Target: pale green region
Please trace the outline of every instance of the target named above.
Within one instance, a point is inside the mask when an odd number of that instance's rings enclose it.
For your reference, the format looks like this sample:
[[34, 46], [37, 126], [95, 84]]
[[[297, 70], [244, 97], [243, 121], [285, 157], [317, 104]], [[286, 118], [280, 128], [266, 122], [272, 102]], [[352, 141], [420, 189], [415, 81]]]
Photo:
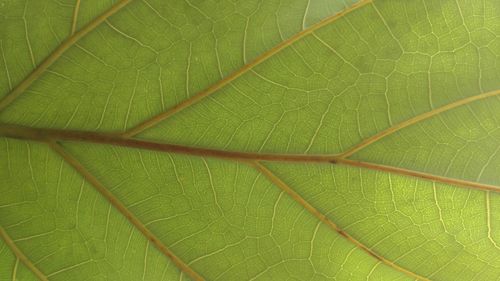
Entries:
[[432, 280], [500, 280], [500, 226], [499, 222], [500, 210], [500, 196], [494, 192], [490, 194], [490, 210], [487, 209], [485, 192], [456, 187], [400, 176], [338, 165], [286, 164], [267, 164], [279, 176], [303, 197], [346, 231], [379, 254], [403, 267], [418, 273]]
[[[77, 31], [84, 27], [87, 24], [93, 21], [97, 17], [109, 9], [115, 4], [119, 2], [119, 0], [79, 0], [80, 3], [77, 15], [76, 20], [75, 30]], [[71, 0], [75, 9], [76, 7], [77, 0]]]
[[[310, 24], [345, 8], [353, 2], [321, 0], [311, 4], [306, 15], [308, 0], [241, 1], [234, 3], [230, 1], [175, 1], [148, 0], [144, 1], [133, 1], [67, 50], [30, 88], [9, 107], [0, 114], [0, 121], [41, 127], [77, 128], [91, 130], [123, 130], [167, 109], [206, 88], [238, 69], [259, 55]], [[104, 2], [92, 9], [86, 1], [82, 0], [82, 23], [86, 22], [108, 4]], [[2, 40], [11, 36], [22, 36], [17, 26], [7, 24], [13, 30], [1, 35]], [[24, 49], [14, 53], [5, 53], [9, 59], [28, 54]], [[74, 2], [65, 16], [72, 17]], [[324, 8], [322, 11], [313, 11], [311, 6]]]
[[43, 1], [35, 0], [17, 0], [13, 1], [0, 1], [0, 99], [4, 96], [14, 87], [19, 83], [47, 56], [69, 35], [71, 28], [71, 24], [72, 8], [75, 0], [62, 0], [58, 1], [54, 0]]
[[304, 153], [340, 153], [384, 129], [420, 114], [460, 99], [497, 89], [500, 85], [500, 72], [497, 66], [500, 62], [500, 22], [498, 18], [500, 8], [495, 1], [473, 1], [473, 6], [463, 1], [374, 1], [373, 5], [367, 5], [302, 39], [277, 54], [202, 102], [184, 110], [156, 127], [145, 132], [143, 136], [177, 143], [249, 151]]
[[317, 219], [253, 168], [236, 162], [146, 151], [99, 145], [65, 144], [74, 155], [133, 213], [168, 247], [188, 265], [209, 280], [407, 280], [406, 276], [380, 263]]
[[500, 137], [500, 100], [497, 96], [443, 113], [438, 116], [409, 127], [376, 142], [354, 155], [353, 158], [389, 165], [395, 165], [414, 170], [427, 172], [437, 175], [496, 185], [500, 184], [498, 173], [500, 166], [500, 146], [498, 141]]
[[[64, 280], [178, 280], [180, 271], [164, 256], [138, 231], [99, 194], [75, 171], [44, 145], [2, 138], [0, 142], [0, 195], [0, 224], [23, 253], [30, 259], [32, 263], [52, 281]], [[12, 267], [12, 257], [2, 249], [0, 257], [7, 264], [2, 266]], [[22, 269], [20, 277], [27, 276], [26, 270]]]
[[0, 239], [0, 281], [34, 281], [38, 280], [15, 256], [8, 247], [2, 239]]
[[[309, 0], [306, 5], [306, 10], [303, 14], [303, 26], [307, 28], [324, 19], [332, 15], [333, 15], [349, 6], [351, 6], [359, 1], [354, 0], [338, 1], [325, 1]], [[285, 21], [295, 21], [291, 15], [283, 13], [283, 16], [290, 16]], [[293, 2], [286, 1], [281, 4], [286, 5]], [[300, 18], [299, 14], [295, 16]], [[280, 20], [282, 21], [286, 19]]]

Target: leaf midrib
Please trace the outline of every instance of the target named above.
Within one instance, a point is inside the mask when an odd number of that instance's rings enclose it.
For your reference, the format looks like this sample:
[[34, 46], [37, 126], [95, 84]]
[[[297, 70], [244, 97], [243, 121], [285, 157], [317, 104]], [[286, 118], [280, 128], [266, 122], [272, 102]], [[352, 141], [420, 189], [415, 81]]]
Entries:
[[[64, 150], [62, 146], [56, 142], [47, 139], [46, 141], [51, 148], [56, 152], [70, 165], [78, 172], [121, 213], [150, 241], [166, 256], [170, 258], [179, 269], [189, 275], [194, 281], [202, 281], [206, 280], [202, 276], [176, 255], [165, 245], [122, 203], [94, 176], [74, 157]], [[321, 222], [353, 244], [358, 248], [374, 258], [392, 268], [418, 280], [429, 281], [429, 279], [409, 270], [386, 258], [376, 252], [356, 239], [341, 228], [302, 197], [277, 176], [264, 166], [258, 161], [249, 162], [246, 160], [240, 160], [253, 167], [259, 172], [264, 175], [277, 187], [288, 194], [291, 198], [304, 208]]]
[[[116, 13], [133, 0], [122, 0], [78, 31], [76, 31], [76, 27], [80, 5], [80, 0], [77, 0], [74, 10], [72, 19], [70, 36], [47, 57], [36, 68], [5, 96], [0, 101], [0, 113], [21, 95], [54, 63], [72, 46], [79, 40], [93, 30], [112, 15]], [[54, 141], [49, 141], [45, 139], [51, 148], [56, 152], [80, 173], [105, 197], [143, 233], [162, 253], [171, 258], [178, 268], [185, 272], [195, 280], [204, 280], [198, 273], [193, 270], [171, 252], [144, 226], [133, 215], [123, 211], [128, 211], [117, 199], [102, 186], [99, 181], [95, 178], [75, 159], [69, 154], [65, 152], [61, 146]], [[47, 280], [44, 274], [37, 268], [31, 262], [16, 246], [6, 233], [2, 230], [2, 238], [7, 242], [11, 241], [10, 246], [17, 257], [41, 280]], [[305, 29], [302, 35], [299, 33], [292, 37], [292, 40], [282, 42], [281, 46], [277, 46], [267, 53], [267, 57], [263, 56], [261, 61], [263, 61], [313, 30]], [[354, 9], [358, 6], [361, 6], [373, 0], [362, 0], [351, 7], [325, 20], [319, 25], [324, 25], [340, 17]], [[227, 80], [228, 83], [261, 62], [257, 62], [252, 65], [246, 65], [239, 74], [230, 76]], [[167, 118], [171, 115], [165, 115], [162, 120]], [[215, 87], [213, 93], [219, 88]], [[190, 102], [184, 105], [193, 104]], [[205, 96], [201, 96], [200, 100]]]
[[[71, 166], [81, 175], [113, 206], [138, 230], [163, 254], [171, 259], [174, 264], [183, 272], [187, 273], [194, 281], [204, 281], [205, 279], [197, 272], [176, 255], [165, 245], [122, 203], [94, 176], [75, 158], [66, 151], [61, 145], [54, 141], [49, 139], [44, 139], [50, 148], [64, 159], [67, 164]], [[294, 200], [303, 207], [310, 213], [323, 223], [353, 244], [358, 248], [379, 261], [409, 276], [416, 278], [419, 280], [429, 281], [429, 279], [421, 276], [385, 258], [360, 242], [337, 225], [302, 197], [267, 168], [257, 161], [249, 162], [245, 160], [246, 164], [252, 166], [258, 171], [266, 176], [272, 183], [290, 196]], [[48, 281], [48, 279], [24, 254], [15, 244], [0, 226], [0, 234], [19, 259], [42, 281]]]
[[[65, 150], [61, 145], [54, 141], [46, 140], [47, 144], [78, 172], [123, 215], [150, 241], [154, 244], [161, 253], [170, 258], [175, 265], [183, 272], [196, 281], [206, 281], [203, 277], [180, 258], [177, 256], [165, 245], [122, 203], [94, 176], [75, 158]], [[262, 164], [258, 161], [249, 162], [244, 160], [246, 164], [251, 166], [264, 175], [277, 187], [288, 194], [291, 198], [304, 208], [321, 222], [353, 244], [359, 249], [363, 251], [377, 260], [398, 271], [422, 281], [430, 281], [430, 280], [399, 265], [387, 259], [359, 241], [338, 226], [325, 215], [313, 206]]]
[[[224, 151], [160, 143], [130, 138], [209, 96], [278, 52], [317, 29], [330, 23], [348, 13], [373, 1], [374, 0], [361, 0], [352, 6], [337, 14], [300, 32], [259, 56], [255, 61], [245, 65], [237, 71], [203, 91], [175, 106], [169, 110], [147, 120], [135, 127], [119, 135], [78, 131], [64, 130], [42, 129], [0, 124], [0, 136], [5, 136], [46, 142], [70, 164], [97, 188], [101, 185], [102, 189], [108, 192], [78, 161], [66, 152], [56, 141], [63, 140], [103, 143], [154, 150], [220, 158], [228, 158], [234, 160], [248, 162], [250, 160], [254, 161], [252, 165], [282, 189], [282, 185], [289, 189], [288, 194], [292, 196], [297, 193], [263, 166], [259, 161], [306, 162], [326, 162], [342, 164], [389, 172], [393, 172], [450, 184], [472, 187], [485, 190], [500, 191], [500, 187], [438, 176], [429, 174], [366, 162], [345, 159], [367, 146], [397, 131], [443, 112], [471, 102], [500, 94], [500, 90], [485, 93], [455, 102], [414, 117], [387, 129], [361, 142], [349, 150], [338, 155], [306, 155], [264, 154]], [[4, 109], [18, 97], [52, 65], [64, 52], [101, 23], [133, 0], [123, 0], [95, 19], [79, 31], [75, 32], [76, 23], [80, 0], [77, 0], [72, 25], [71, 36], [67, 39], [57, 48], [28, 76], [0, 101], [0, 112]], [[320, 220], [324, 222], [322, 216], [331, 223], [330, 227], [363, 250], [388, 265], [413, 277], [424, 280], [428, 279], [411, 272], [380, 256], [347, 234], [322, 214], [318, 210]], [[170, 257], [179, 268], [196, 280], [205, 280], [187, 266], [183, 268], [183, 262], [170, 252], [161, 250], [162, 245], [160, 241], [156, 239], [159, 246], [155, 244], [155, 236], [144, 227], [148, 233], [142, 233], [151, 241], [166, 255]], [[29, 130], [33, 134], [29, 137], [23, 133], [16, 135], [5, 134], [6, 128], [11, 129]], [[29, 267], [30, 262], [14, 244], [13, 250], [18, 258]], [[127, 209], [123, 205], [124, 213], [118, 208], [130, 221]], [[5, 240], [6, 233], [0, 228], [2, 236]], [[117, 200], [110, 192], [111, 200]], [[18, 256], [18, 252], [26, 258], [22, 259]], [[32, 271], [36, 274], [36, 266]], [[108, 196], [102, 194], [109, 200]]]
[[0, 123], [0, 136], [4, 136], [12, 138], [32, 140], [41, 142], [60, 141], [66, 141], [81, 142], [114, 145], [125, 147], [136, 148], [164, 152], [168, 152], [205, 157], [220, 158], [234, 160], [243, 162], [252, 161], [286, 162], [307, 163], [325, 163], [340, 164], [373, 170], [393, 173], [411, 177], [424, 179], [451, 185], [454, 185], [476, 189], [500, 192], [500, 186], [454, 178], [446, 177], [423, 172], [375, 163], [348, 159], [344, 157], [335, 155], [301, 154], [272, 154], [221, 150], [180, 145], [126, 137], [117, 134], [72, 130], [48, 129], [25, 127], [17, 125], [5, 124]]

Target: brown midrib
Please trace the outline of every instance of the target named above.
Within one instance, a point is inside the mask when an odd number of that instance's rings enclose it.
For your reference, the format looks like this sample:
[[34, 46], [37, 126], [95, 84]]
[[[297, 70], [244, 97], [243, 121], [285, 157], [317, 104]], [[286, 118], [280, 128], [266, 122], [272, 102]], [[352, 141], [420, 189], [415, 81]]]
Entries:
[[[39, 76], [43, 74], [47, 68], [51, 66], [62, 54], [79, 40], [90, 32], [106, 19], [120, 10], [133, 0], [123, 0], [114, 5], [108, 10], [90, 22], [80, 30], [76, 32], [76, 23], [80, 2], [80, 0], [77, 0], [76, 6], [75, 6], [71, 28], [70, 36], [62, 43], [50, 54], [27, 76], [6, 95], [0, 100], [0, 113], [27, 89], [33, 82], [37, 80]], [[0, 235], [18, 259], [39, 279], [43, 281], [47, 281], [48, 279], [30, 260], [18, 247], [1, 226], [0, 228]]]
[[[119, 136], [107, 134], [92, 133], [92, 137], [85, 136], [86, 132], [44, 129], [22, 128], [15, 126], [0, 125], [0, 135], [13, 137], [16, 130], [18, 138], [45, 142], [66, 161], [71, 166], [78, 172], [132, 224], [138, 230], [162, 253], [171, 259], [174, 264], [182, 271], [189, 275], [194, 280], [205, 280], [200, 275], [178, 257], [170, 250], [122, 203], [94, 176], [75, 158], [67, 152], [64, 149], [57, 141], [65, 140], [68, 141], [76, 141], [76, 140], [93, 142], [98, 139], [97, 143], [121, 145], [115, 141], [118, 139], [129, 141], [132, 139], [125, 139]], [[311, 158], [306, 161], [299, 161], [301, 156], [302, 157], [307, 155], [275, 155], [240, 153], [235, 154], [229, 151], [229, 154], [221, 156], [216, 153], [208, 156], [214, 157], [225, 158], [244, 162], [254, 167], [299, 204], [304, 207], [307, 211], [358, 248], [374, 258], [396, 270], [421, 280], [429, 280], [385, 258], [368, 247], [343, 230], [286, 184], [272, 172], [259, 162], [259, 160], [276, 161], [309, 162], [318, 162], [337, 163], [337, 160], [328, 159], [315, 159]], [[134, 147], [155, 150], [175, 152], [179, 152], [170, 148], [177, 148], [183, 146], [173, 146], [169, 145], [168, 150], [163, 150], [161, 144], [154, 143], [161, 146], [136, 146], [124, 145], [128, 147]], [[208, 155], [195, 153], [195, 155], [204, 156]], [[183, 147], [187, 149], [193, 149], [188, 147]], [[139, 142], [140, 145], [146, 142]], [[338, 162], [346, 164], [348, 162]], [[345, 161], [345, 159], [338, 160]]]
[[[154, 142], [124, 137], [112, 134], [105, 134], [77, 131], [35, 129], [23, 127], [19, 127], [15, 129], [34, 129], [26, 135], [22, 133], [16, 136], [16, 134], [6, 136], [48, 142], [59, 140], [78, 141], [107, 144], [161, 151], [220, 158], [225, 158], [240, 161], [270, 161], [316, 163], [326, 162], [353, 166], [417, 177], [445, 183], [486, 190], [499, 191], [500, 187], [456, 179], [443, 177], [420, 172], [372, 163], [345, 159], [356, 152], [376, 141], [395, 132], [445, 111], [470, 102], [499, 94], [499, 89], [495, 94], [487, 93], [465, 99], [468, 102], [460, 104], [455, 103], [445, 106], [446, 110], [436, 109], [391, 127], [374, 136], [367, 139], [341, 155], [297, 155], [275, 154], [264, 154], [226, 151], [200, 148]], [[244, 66], [233, 75], [228, 76], [213, 86], [169, 110], [142, 123], [138, 126], [123, 134], [123, 136], [133, 136], [197, 102], [218, 90], [284, 48], [308, 34], [353, 10], [373, 1], [371, 0], [362, 0], [344, 11], [318, 24], [295, 35], [264, 54], [255, 61]], [[89, 24], [93, 24], [102, 17], [104, 18], [84, 34], [78, 35], [88, 26], [77, 32], [64, 42], [25, 79], [0, 101], [0, 112], [21, 94], [53, 63], [70, 47], [108, 17], [117, 11], [107, 14], [117, 6], [121, 6], [118, 10], [133, 0], [121, 1], [121, 2]], [[5, 127], [0, 129], [0, 135], [10, 125], [0, 125]], [[76, 39], [72, 37], [81, 36]]]
[[123, 137], [117, 134], [102, 133], [71, 130], [45, 129], [26, 127], [16, 125], [0, 124], [0, 136], [22, 139], [26, 139], [38, 141], [71, 141], [104, 144], [143, 149], [155, 151], [168, 152], [206, 157], [230, 159], [238, 161], [263, 161], [286, 162], [317, 163], [325, 163], [340, 164], [373, 170], [386, 172], [423, 179], [430, 180], [437, 182], [482, 190], [487, 190], [500, 192], [499, 186], [453, 178], [445, 177], [417, 171], [373, 163], [348, 159], [334, 155], [283, 154], [271, 154], [231, 151], [186, 146], [174, 144], [155, 142], [154, 141]]
[[[29, 88], [30, 85], [34, 82], [55, 62], [72, 46], [79, 40], [93, 30], [108, 18], [130, 3], [133, 0], [123, 0], [116, 4], [110, 9], [95, 19], [78, 31], [76, 31], [77, 18], [80, 4], [80, 0], [77, 0], [74, 10], [70, 36], [47, 57], [26, 77], [5, 96], [0, 101], [0, 113]], [[177, 266], [195, 280], [202, 280], [204, 279], [172, 253], [151, 233], [141, 224], [139, 220], [132, 215], [125, 212], [128, 211], [111, 193], [107, 194], [107, 189], [75, 159], [64, 150], [54, 139], [42, 137], [29, 138], [29, 139], [47, 142], [51, 146], [53, 150], [57, 152], [72, 166], [79, 172], [131, 222], [137, 228], [163, 253], [172, 259]], [[178, 106], [174, 107], [173, 113], [177, 112], [190, 105], [202, 99], [206, 96], [214, 92], [273, 55], [289, 45], [315, 30], [341, 17], [347, 13], [372, 1], [373, 0], [362, 0], [347, 9], [309, 28], [302, 31], [265, 53], [254, 62], [243, 66], [241, 70], [223, 80], [203, 94]], [[152, 118], [154, 124], [149, 124], [148, 127], [152, 126], [162, 120], [170, 116], [170, 113], [159, 118]], [[30, 262], [25, 265], [29, 266]], [[23, 261], [21, 257], [17, 256]]]

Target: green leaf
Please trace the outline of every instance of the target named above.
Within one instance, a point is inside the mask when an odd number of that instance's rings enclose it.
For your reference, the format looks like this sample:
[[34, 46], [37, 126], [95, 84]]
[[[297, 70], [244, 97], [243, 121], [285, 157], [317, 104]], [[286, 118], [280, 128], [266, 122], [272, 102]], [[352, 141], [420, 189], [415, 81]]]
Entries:
[[157, 0], [87, 1], [74, 0], [0, 1], [0, 271], [0, 280], [451, 280], [500, 280], [500, 76], [500, 3], [495, 0], [363, 0], [357, 1], [323, 0], [165, 1]]

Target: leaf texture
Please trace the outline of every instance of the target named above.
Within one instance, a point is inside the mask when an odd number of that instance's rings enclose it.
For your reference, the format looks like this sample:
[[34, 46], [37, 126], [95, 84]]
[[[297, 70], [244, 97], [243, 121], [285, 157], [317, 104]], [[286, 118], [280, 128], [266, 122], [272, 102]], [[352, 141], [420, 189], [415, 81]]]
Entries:
[[500, 4], [494, 0], [399, 1], [395, 0], [192, 1], [121, 0], [0, 1], [0, 243], [0, 280], [474, 280], [500, 280], [500, 134]]

